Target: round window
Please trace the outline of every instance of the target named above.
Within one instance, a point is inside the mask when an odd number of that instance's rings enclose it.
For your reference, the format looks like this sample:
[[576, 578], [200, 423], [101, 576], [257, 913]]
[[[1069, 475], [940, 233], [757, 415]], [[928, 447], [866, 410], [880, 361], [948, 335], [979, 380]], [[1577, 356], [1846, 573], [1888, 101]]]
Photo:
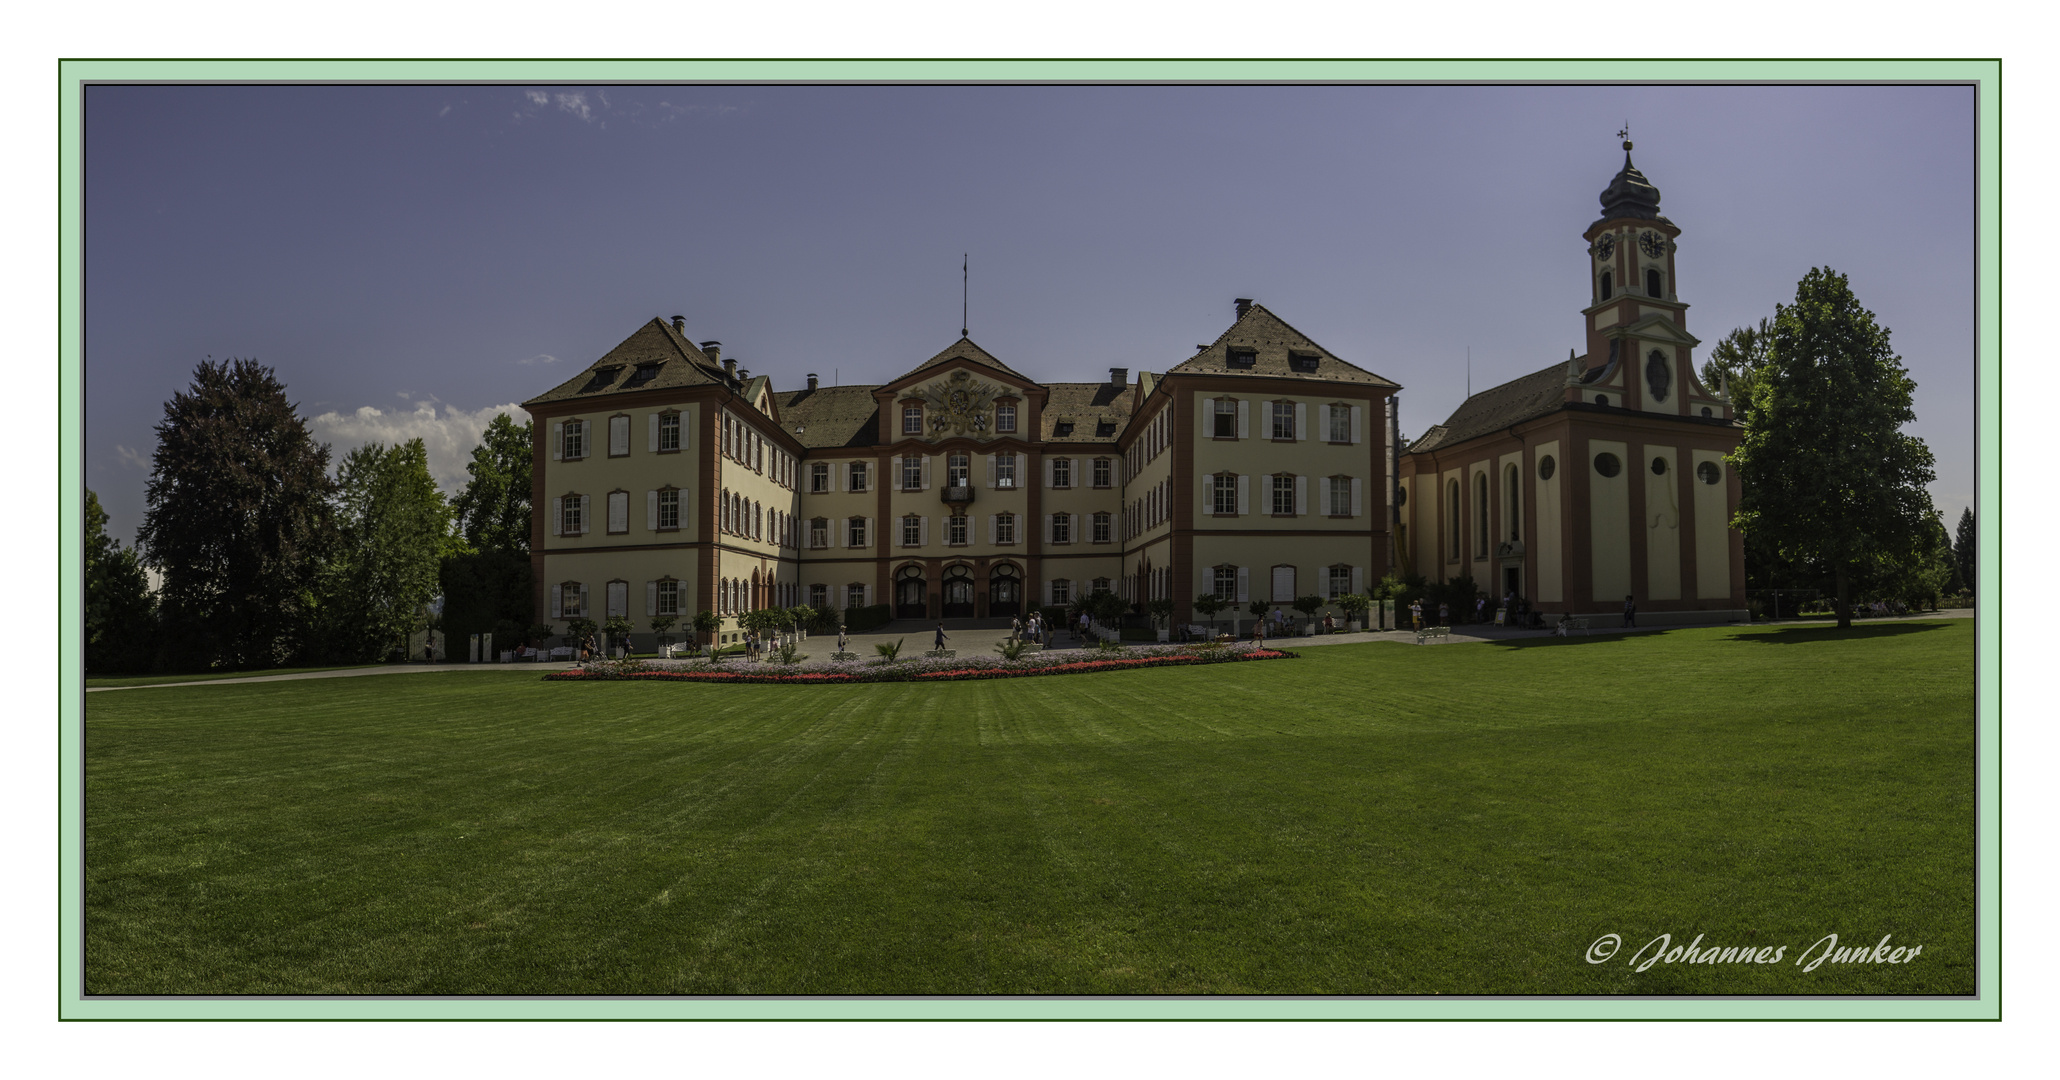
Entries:
[[1664, 475], [1667, 471], [1668, 466], [1667, 461], [1664, 457], [1655, 457], [1651, 463], [1651, 471], [1656, 475]]
[[1398, 506], [1407, 504], [1408, 499], [1408, 489], [1405, 485], [1397, 489], [1396, 500]]
[[1713, 418], [1713, 412], [1711, 408], [1707, 406], [1701, 407], [1701, 416], [1704, 418]]
[[1540, 479], [1548, 480], [1552, 478], [1556, 471], [1556, 462], [1554, 456], [1546, 455], [1539, 460], [1538, 473]]
[[1597, 472], [1605, 478], [1617, 476], [1621, 470], [1621, 460], [1613, 454], [1605, 452], [1597, 455], [1594, 460], [1594, 466]]
[[1605, 407], [1609, 405], [1609, 399], [1607, 395], [1596, 395], [1595, 404]]
[[1696, 473], [1701, 482], [1710, 485], [1718, 484], [1722, 478], [1722, 469], [1714, 462], [1706, 461], [1699, 464], [1696, 469]]

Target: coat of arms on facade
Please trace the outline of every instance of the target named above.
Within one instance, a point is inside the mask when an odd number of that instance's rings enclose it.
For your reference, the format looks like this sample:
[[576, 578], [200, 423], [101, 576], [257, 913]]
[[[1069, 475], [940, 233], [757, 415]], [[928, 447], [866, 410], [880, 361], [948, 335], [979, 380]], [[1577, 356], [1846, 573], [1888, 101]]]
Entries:
[[948, 430], [951, 434], [984, 437], [990, 430], [992, 400], [996, 392], [993, 386], [973, 379], [967, 371], [954, 371], [945, 381], [925, 387], [921, 395], [926, 402], [932, 436], [941, 436]]

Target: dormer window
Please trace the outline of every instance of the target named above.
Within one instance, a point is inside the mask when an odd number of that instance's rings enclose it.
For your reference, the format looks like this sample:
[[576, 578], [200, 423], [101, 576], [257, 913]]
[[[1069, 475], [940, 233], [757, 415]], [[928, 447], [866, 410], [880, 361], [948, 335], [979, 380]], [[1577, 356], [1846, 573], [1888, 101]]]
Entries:
[[650, 382], [656, 378], [659, 370], [659, 365], [655, 363], [644, 363], [636, 366], [633, 376], [627, 385], [635, 386]]
[[1234, 369], [1250, 369], [1256, 366], [1256, 350], [1251, 348], [1232, 348], [1227, 351], [1226, 358], [1226, 367]]
[[1299, 372], [1313, 373], [1317, 371], [1319, 358], [1312, 354], [1290, 354], [1290, 369]]
[[1113, 437], [1116, 433], [1117, 426], [1115, 422], [1110, 420], [1097, 421], [1096, 434], [1097, 438], [1106, 438]]
[[1061, 420], [1054, 423], [1054, 437], [1068, 437], [1072, 435], [1074, 430], [1074, 422], [1070, 420]]

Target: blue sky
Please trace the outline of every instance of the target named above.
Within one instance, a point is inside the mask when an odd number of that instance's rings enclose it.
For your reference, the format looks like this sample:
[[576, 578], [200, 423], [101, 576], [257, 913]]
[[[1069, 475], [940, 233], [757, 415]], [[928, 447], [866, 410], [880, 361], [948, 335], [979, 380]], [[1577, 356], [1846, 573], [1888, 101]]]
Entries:
[[203, 357], [253, 357], [273, 367], [336, 456], [364, 440], [425, 436], [438, 477], [454, 490], [477, 432], [492, 414], [561, 382], [653, 316], [686, 315], [689, 330], [785, 390], [813, 372], [848, 383], [889, 379], [957, 338], [961, 255], [971, 252], [971, 336], [1007, 363], [1046, 381], [1103, 379], [1109, 366], [1162, 371], [1223, 331], [1237, 297], [1254, 297], [1340, 356], [1402, 383], [1402, 427], [1411, 435], [1444, 418], [1464, 396], [1469, 348], [1476, 391], [1562, 360], [1581, 340], [1578, 311], [1588, 296], [1582, 233], [1623, 156], [1614, 133], [1626, 122], [1680, 237], [1680, 293], [1705, 350], [1730, 329], [1770, 315], [1812, 265], [1845, 271], [1919, 383], [1914, 428], [1938, 456], [1933, 498], [1951, 525], [1974, 495], [1973, 91], [1957, 87], [1100, 87], [434, 86], [92, 87], [87, 102], [87, 477], [125, 541], [140, 522], [155, 423]]

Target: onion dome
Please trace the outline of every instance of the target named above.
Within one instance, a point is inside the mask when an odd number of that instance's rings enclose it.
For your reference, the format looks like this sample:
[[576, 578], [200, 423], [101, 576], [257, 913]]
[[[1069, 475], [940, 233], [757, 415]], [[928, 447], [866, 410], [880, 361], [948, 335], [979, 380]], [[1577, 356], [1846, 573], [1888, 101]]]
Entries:
[[1608, 220], [1626, 218], [1649, 220], [1671, 224], [1659, 211], [1660, 192], [1633, 164], [1630, 157], [1631, 142], [1627, 139], [1623, 144], [1626, 155], [1623, 167], [1600, 197], [1603, 213], [1597, 224]]

